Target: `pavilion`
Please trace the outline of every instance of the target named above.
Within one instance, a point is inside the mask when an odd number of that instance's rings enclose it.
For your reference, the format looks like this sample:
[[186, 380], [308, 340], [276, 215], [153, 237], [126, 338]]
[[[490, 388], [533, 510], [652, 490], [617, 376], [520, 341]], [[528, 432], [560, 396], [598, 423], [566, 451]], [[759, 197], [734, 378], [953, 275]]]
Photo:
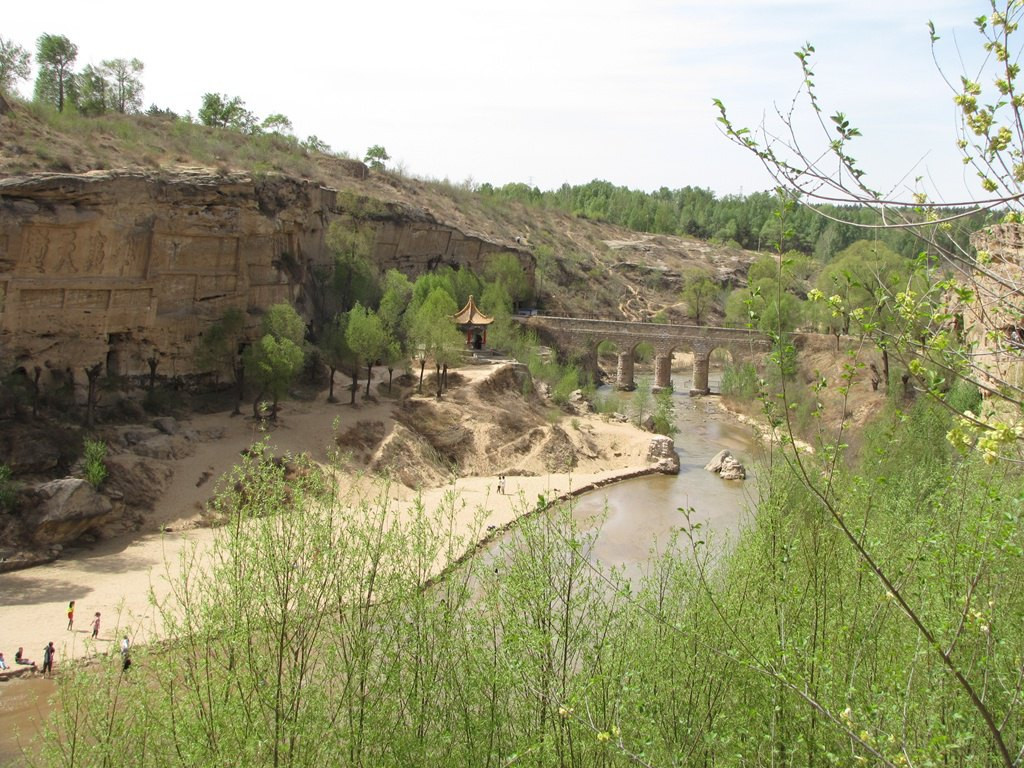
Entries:
[[466, 304], [453, 318], [459, 331], [465, 334], [467, 347], [476, 350], [482, 350], [486, 345], [486, 338], [487, 326], [492, 323], [494, 318], [483, 314], [475, 304], [474, 297], [470, 295]]

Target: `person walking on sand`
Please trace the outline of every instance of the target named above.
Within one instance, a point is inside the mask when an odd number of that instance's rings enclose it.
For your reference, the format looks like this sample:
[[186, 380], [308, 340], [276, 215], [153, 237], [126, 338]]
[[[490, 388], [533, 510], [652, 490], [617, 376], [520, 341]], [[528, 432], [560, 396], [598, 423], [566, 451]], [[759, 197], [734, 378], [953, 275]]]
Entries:
[[42, 670], [44, 677], [48, 674], [52, 675], [53, 664], [55, 653], [55, 648], [52, 641], [44, 648], [43, 657], [43, 663]]
[[73, 628], [75, 601], [71, 600], [69, 604], [67, 615], [68, 621], [67, 630], [72, 632]]
[[94, 619], [92, 623], [92, 632], [91, 636], [93, 639], [97, 639], [99, 634], [101, 619], [101, 613], [96, 611]]

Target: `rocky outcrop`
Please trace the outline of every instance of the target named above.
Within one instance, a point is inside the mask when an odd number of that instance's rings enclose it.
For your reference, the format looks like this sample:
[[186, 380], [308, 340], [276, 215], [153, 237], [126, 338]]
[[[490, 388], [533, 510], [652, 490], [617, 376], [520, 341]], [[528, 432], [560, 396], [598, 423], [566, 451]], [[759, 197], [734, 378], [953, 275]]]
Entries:
[[710, 462], [705, 466], [706, 470], [718, 474], [722, 480], [742, 480], [746, 478], [746, 471], [744, 466], [727, 450], [722, 450], [712, 458]]
[[73, 434], [57, 426], [9, 421], [0, 426], [0, 463], [6, 464], [15, 476], [34, 475], [54, 476], [62, 465], [66, 470], [67, 465], [73, 458], [77, 441]]
[[113, 505], [108, 497], [99, 493], [85, 480], [78, 478], [63, 478], [41, 484], [30, 491], [34, 501], [25, 517], [25, 524], [33, 541], [40, 546], [62, 545], [73, 541], [87, 531], [98, 527], [104, 523], [113, 510]]
[[128, 507], [143, 510], [152, 510], [155, 501], [162, 495], [172, 480], [174, 472], [170, 464], [164, 461], [130, 453], [108, 457], [105, 462], [108, 472], [104, 487], [120, 493]]
[[[40, 367], [42, 388], [60, 385], [83, 386], [83, 368], [101, 364], [109, 375], [143, 376], [153, 360], [160, 376], [195, 373], [195, 342], [229, 307], [244, 310], [252, 334], [264, 310], [275, 303], [290, 302], [307, 317], [312, 315], [316, 276], [334, 263], [324, 236], [333, 219], [362, 222], [374, 228], [374, 257], [381, 271], [395, 267], [413, 276], [445, 264], [481, 271], [489, 253], [509, 249], [435, 220], [428, 212], [336, 191], [307, 180], [278, 177], [261, 178], [195, 169], [168, 173], [98, 171], [82, 174], [48, 174], [0, 179], [0, 342], [10, 360], [31, 376]], [[524, 250], [517, 255], [532, 275], [533, 258]]]

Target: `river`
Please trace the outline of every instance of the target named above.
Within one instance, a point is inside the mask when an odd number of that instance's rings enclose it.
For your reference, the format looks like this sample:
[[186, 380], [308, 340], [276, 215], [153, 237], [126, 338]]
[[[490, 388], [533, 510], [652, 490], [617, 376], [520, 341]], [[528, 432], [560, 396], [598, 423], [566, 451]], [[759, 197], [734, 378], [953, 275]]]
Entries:
[[[575, 499], [572, 513], [582, 532], [596, 532], [596, 539], [590, 553], [591, 560], [605, 567], [615, 567], [634, 583], [640, 579], [653, 551], [660, 551], [672, 537], [674, 531], [699, 522], [704, 532], [710, 531], [715, 543], [722, 546], [738, 533], [749, 511], [756, 506], [756, 465], [758, 447], [752, 429], [719, 407], [717, 397], [694, 398], [688, 397], [689, 379], [674, 377], [675, 447], [680, 460], [680, 473], [674, 476], [656, 474], [616, 483]], [[725, 481], [703, 468], [722, 449], [728, 449], [747, 468], [747, 481]], [[488, 557], [498, 557], [499, 542], [489, 549]], [[619, 393], [627, 409], [633, 394]], [[597, 394], [606, 395], [612, 391], [604, 386]], [[682, 510], [690, 510], [688, 519]]]
[[[720, 409], [712, 398], [694, 398], [676, 394], [675, 399], [676, 424], [675, 445], [680, 461], [680, 472], [677, 476], [653, 475], [634, 479], [603, 488], [580, 499], [574, 509], [574, 518], [585, 525], [600, 525], [593, 556], [604, 565], [620, 567], [632, 578], [639, 575], [652, 550], [666, 543], [673, 530], [688, 525], [683, 510], [690, 509], [690, 521], [712, 531], [717, 542], [726, 541], [737, 533], [747, 513], [756, 503], [755, 443], [751, 429]], [[747, 469], [747, 481], [724, 481], [703, 467], [721, 449], [728, 449]]]

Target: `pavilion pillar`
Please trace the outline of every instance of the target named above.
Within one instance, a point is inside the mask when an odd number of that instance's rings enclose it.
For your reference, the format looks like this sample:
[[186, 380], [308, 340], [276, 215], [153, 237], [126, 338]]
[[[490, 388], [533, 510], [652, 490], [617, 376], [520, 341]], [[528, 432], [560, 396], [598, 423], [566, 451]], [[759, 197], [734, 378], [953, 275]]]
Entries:
[[710, 394], [709, 379], [709, 370], [710, 352], [706, 353], [698, 350], [694, 350], [693, 357], [693, 368], [692, 387], [689, 394], [692, 396], [697, 395], [705, 395]]
[[655, 379], [655, 384], [652, 390], [658, 392], [665, 390], [671, 391], [673, 387], [671, 379], [671, 373], [672, 353], [658, 353], [655, 357], [654, 365]]
[[632, 349], [624, 352], [619, 352], [617, 360], [616, 387], [619, 390], [631, 390], [635, 389], [634, 374], [634, 362]]

